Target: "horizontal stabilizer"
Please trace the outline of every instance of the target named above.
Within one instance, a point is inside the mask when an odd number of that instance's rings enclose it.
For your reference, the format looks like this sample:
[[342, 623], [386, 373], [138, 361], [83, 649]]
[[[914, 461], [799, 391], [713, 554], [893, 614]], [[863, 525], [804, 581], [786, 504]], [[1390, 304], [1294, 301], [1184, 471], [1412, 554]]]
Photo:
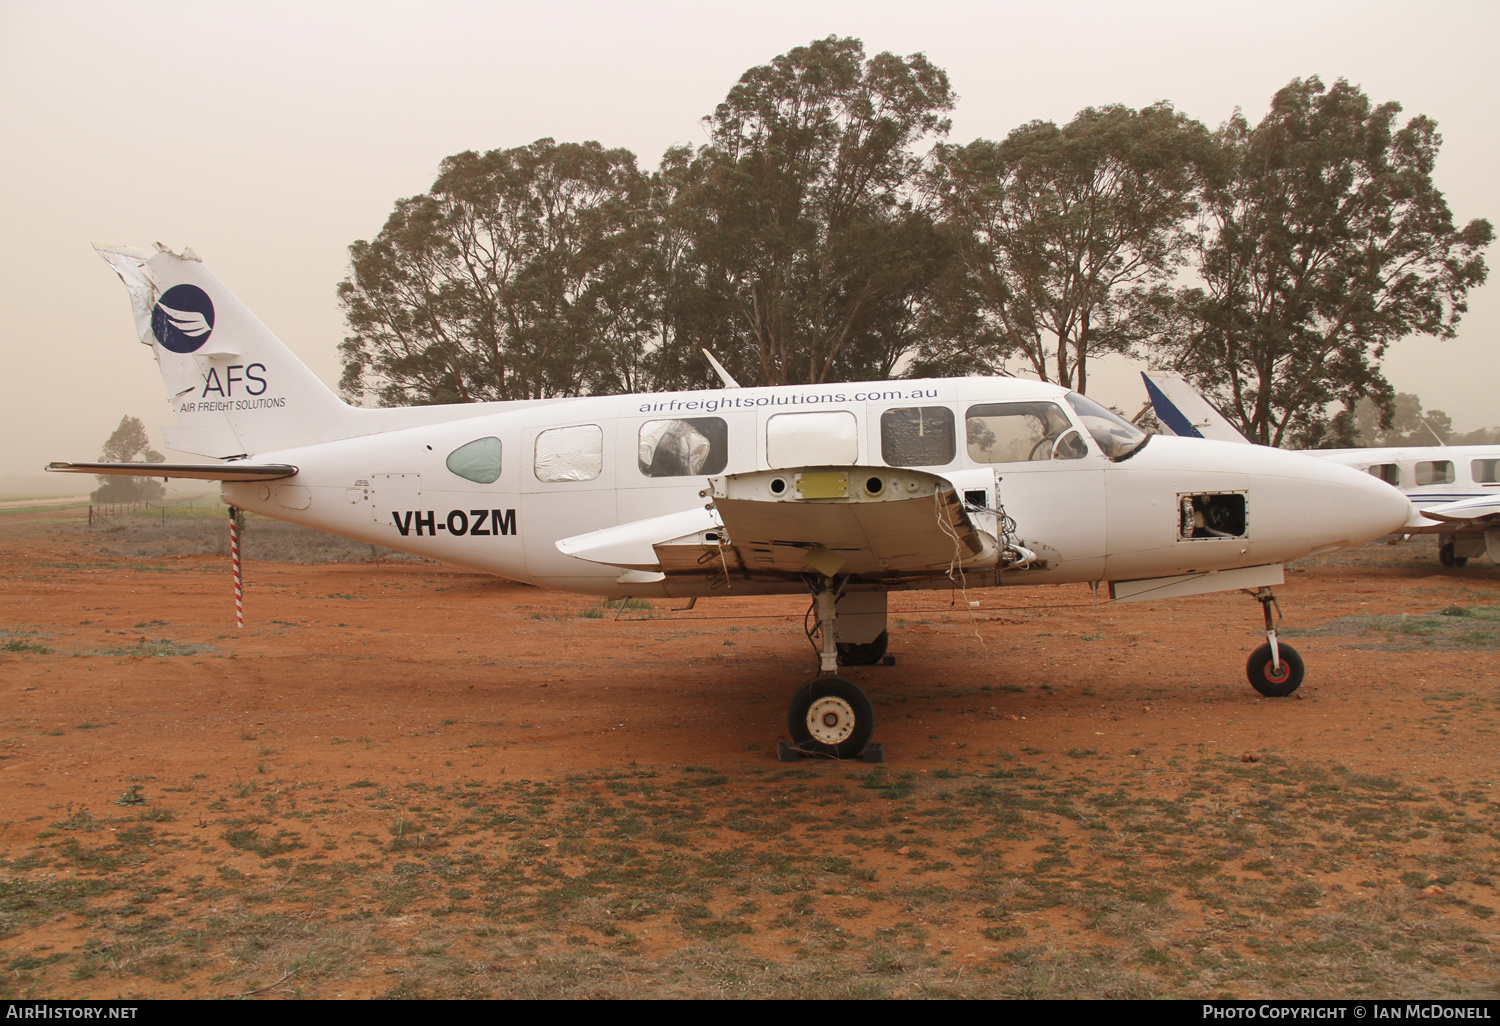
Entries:
[[214, 481], [266, 481], [288, 478], [298, 474], [298, 467], [285, 464], [257, 464], [235, 463], [202, 465], [162, 463], [81, 463], [53, 462], [46, 467], [47, 471], [91, 474], [207, 480]]

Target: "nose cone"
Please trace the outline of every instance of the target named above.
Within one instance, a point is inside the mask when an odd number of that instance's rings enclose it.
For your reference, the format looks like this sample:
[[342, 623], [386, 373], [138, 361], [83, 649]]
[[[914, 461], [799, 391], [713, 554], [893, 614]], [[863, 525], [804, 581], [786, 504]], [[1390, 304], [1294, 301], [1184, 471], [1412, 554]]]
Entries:
[[1413, 510], [1407, 497], [1388, 484], [1368, 474], [1305, 454], [1254, 446], [1250, 468], [1252, 496], [1258, 496], [1259, 517], [1252, 515], [1267, 531], [1261, 539], [1279, 550], [1276, 559], [1291, 559], [1364, 543], [1401, 529]]

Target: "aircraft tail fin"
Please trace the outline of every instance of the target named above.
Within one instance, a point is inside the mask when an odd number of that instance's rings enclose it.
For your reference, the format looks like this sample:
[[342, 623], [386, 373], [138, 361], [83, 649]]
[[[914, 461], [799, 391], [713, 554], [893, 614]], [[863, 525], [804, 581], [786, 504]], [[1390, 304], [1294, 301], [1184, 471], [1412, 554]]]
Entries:
[[357, 435], [361, 411], [344, 403], [188, 250], [178, 254], [159, 246], [153, 255], [126, 247], [96, 245], [96, 250], [121, 278], [130, 294], [138, 338], [153, 349], [178, 425], [165, 431], [167, 444], [177, 450], [215, 458], [231, 458]]
[[1250, 442], [1222, 412], [1201, 395], [1184, 379], [1177, 375], [1141, 372], [1158, 421], [1166, 432], [1174, 435], [1246, 443]]

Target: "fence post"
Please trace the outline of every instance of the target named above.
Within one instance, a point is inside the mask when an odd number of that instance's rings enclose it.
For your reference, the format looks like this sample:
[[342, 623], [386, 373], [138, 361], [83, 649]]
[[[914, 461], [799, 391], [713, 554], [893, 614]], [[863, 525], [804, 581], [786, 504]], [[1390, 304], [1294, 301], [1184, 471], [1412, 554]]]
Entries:
[[244, 617], [243, 612], [242, 570], [239, 546], [238, 527], [238, 509], [230, 505], [228, 512], [230, 519], [230, 543], [235, 599], [236, 623], [237, 628], [243, 628]]

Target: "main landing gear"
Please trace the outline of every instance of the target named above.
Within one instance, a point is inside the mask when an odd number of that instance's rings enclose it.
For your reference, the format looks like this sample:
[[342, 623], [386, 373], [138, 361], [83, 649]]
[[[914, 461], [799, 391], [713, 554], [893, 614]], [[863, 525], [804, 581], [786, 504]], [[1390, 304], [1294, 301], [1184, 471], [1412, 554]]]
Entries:
[[[1281, 619], [1279, 604], [1269, 587], [1262, 587], [1250, 594], [1262, 603], [1267, 643], [1252, 652], [1247, 664], [1247, 674], [1252, 687], [1261, 694], [1270, 697], [1285, 697], [1296, 691], [1302, 683], [1304, 675], [1304, 665], [1300, 656], [1291, 646], [1279, 643], [1276, 631]], [[1276, 612], [1274, 622], [1272, 614], [1273, 606]]]
[[837, 653], [839, 664], [847, 666], [870, 666], [879, 664], [886, 655], [889, 642], [888, 632], [883, 630], [873, 641], [867, 643], [837, 642]]
[[795, 693], [788, 710], [788, 728], [795, 747], [803, 753], [838, 759], [853, 759], [864, 752], [873, 731], [874, 719], [872, 704], [862, 689], [852, 681], [838, 676], [821, 676], [810, 681]]
[[1441, 565], [1446, 568], [1461, 568], [1467, 565], [1468, 557], [1457, 555], [1455, 543], [1450, 540], [1440, 545], [1439, 552], [1439, 560]]
[[[850, 759], [879, 753], [879, 746], [869, 745], [874, 725], [873, 705], [859, 684], [837, 674], [840, 662], [850, 665], [874, 665], [882, 660], [889, 640], [884, 628], [871, 641], [838, 643], [836, 626], [839, 588], [833, 579], [822, 578], [813, 586], [820, 673], [796, 692], [788, 708], [787, 723], [792, 742], [791, 750], [783, 753], [785, 759], [805, 755], [837, 759]], [[863, 610], [869, 601], [858, 603], [864, 616], [879, 616], [878, 626], [884, 623], [884, 594], [880, 594], [878, 613]]]

